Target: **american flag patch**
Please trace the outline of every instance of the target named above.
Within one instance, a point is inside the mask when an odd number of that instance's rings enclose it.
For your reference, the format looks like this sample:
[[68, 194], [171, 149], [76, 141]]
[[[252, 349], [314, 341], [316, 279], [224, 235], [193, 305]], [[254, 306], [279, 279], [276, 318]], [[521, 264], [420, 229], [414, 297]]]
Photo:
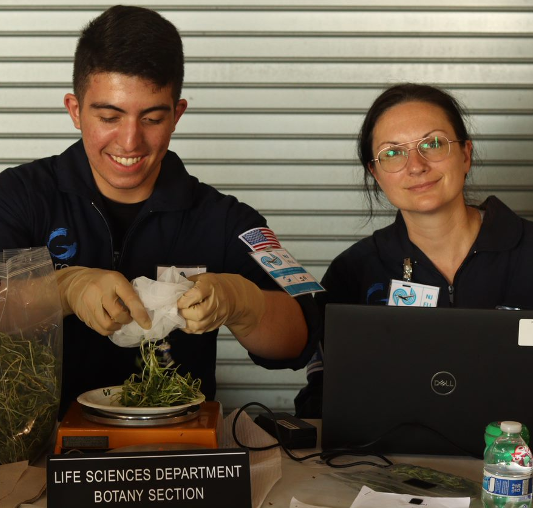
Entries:
[[267, 249], [275, 249], [282, 248], [274, 232], [270, 229], [265, 227], [255, 228], [247, 231], [238, 236], [245, 243], [254, 251], [259, 251]]

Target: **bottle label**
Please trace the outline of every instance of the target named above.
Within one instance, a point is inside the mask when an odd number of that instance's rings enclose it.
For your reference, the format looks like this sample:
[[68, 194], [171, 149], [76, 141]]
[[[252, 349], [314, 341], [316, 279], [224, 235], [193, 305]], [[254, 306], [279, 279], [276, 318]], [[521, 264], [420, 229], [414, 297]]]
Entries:
[[532, 500], [532, 478], [528, 475], [510, 478], [506, 477], [503, 477], [489, 473], [484, 469], [483, 486], [483, 490], [492, 495], [515, 497], [520, 497], [524, 496]]

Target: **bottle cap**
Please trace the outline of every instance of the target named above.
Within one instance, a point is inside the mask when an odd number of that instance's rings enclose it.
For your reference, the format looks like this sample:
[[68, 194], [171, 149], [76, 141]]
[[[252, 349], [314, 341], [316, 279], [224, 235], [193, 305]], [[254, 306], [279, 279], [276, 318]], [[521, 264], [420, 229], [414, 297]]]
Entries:
[[510, 421], [502, 421], [500, 425], [501, 430], [505, 433], [512, 434], [520, 433], [522, 429], [522, 425], [520, 422]]

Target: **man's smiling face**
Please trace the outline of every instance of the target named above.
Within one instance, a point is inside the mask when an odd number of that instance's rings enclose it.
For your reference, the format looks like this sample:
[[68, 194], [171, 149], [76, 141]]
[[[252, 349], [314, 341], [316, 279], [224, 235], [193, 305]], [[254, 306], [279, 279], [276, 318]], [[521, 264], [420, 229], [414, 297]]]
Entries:
[[117, 202], [132, 203], [147, 199], [151, 194], [160, 171], [162, 160], [168, 149], [171, 136], [179, 119], [187, 107], [186, 101], [182, 99], [175, 105], [172, 96], [172, 86], [159, 88], [151, 82], [138, 77], [115, 73], [98, 73], [90, 76], [88, 86], [81, 103], [72, 93], [65, 96], [65, 104], [76, 128], [81, 130], [84, 145], [97, 186], [103, 195]]

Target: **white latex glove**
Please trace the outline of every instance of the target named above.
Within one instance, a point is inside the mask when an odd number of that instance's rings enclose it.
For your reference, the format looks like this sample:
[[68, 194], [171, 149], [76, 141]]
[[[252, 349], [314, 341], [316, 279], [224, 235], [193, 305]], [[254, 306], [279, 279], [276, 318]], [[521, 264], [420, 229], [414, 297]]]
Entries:
[[120, 272], [75, 266], [62, 269], [55, 272], [60, 294], [64, 317], [73, 313], [90, 327], [102, 335], [109, 335], [121, 328], [122, 324], [127, 324], [134, 320], [145, 329], [149, 329], [151, 325], [151, 320], [140, 299], [127, 279]]
[[227, 326], [237, 338], [246, 337], [260, 322], [265, 312], [265, 298], [260, 288], [246, 278], [236, 274], [225, 274], [206, 273], [187, 277], [196, 284], [180, 298], [177, 303], [182, 316], [186, 319], [186, 327], [181, 329], [187, 333], [199, 334], [217, 329], [223, 325]]

